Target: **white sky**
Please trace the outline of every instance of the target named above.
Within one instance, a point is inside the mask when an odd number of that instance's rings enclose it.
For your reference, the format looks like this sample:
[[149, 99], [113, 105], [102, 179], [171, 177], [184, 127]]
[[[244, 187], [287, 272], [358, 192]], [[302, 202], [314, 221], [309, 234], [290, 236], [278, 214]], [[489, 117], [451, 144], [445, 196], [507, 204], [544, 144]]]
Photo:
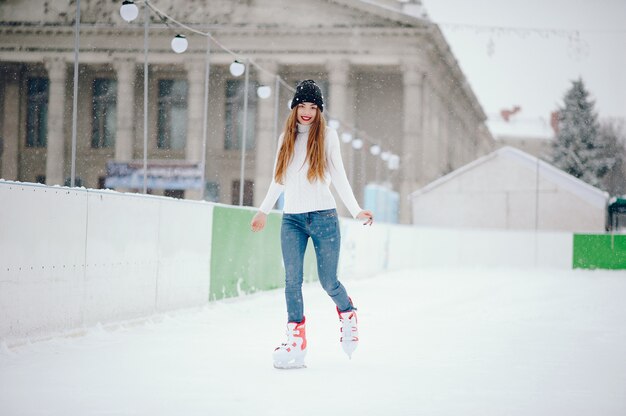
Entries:
[[[528, 0], [524, 1], [502, 0], [422, 0], [431, 19], [439, 24], [472, 88], [489, 117], [496, 115], [501, 109], [520, 105], [522, 110], [516, 117], [520, 120], [536, 120], [541, 117], [547, 120], [551, 111], [557, 108], [573, 79], [582, 78], [596, 103], [596, 110], [601, 118], [610, 117], [626, 118], [626, 0]], [[555, 29], [554, 33], [546, 34], [526, 31], [517, 33], [456, 26], [457, 24], [514, 28]], [[579, 31], [581, 43], [572, 42], [567, 34], [558, 34], [558, 30]], [[493, 42], [492, 55], [488, 53], [490, 38]]]

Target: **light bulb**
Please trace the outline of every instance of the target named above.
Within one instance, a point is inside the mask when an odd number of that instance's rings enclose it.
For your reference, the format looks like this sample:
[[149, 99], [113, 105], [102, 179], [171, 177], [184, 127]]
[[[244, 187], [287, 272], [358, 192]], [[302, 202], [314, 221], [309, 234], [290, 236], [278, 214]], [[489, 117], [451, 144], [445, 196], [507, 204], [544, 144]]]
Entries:
[[269, 98], [271, 95], [271, 87], [264, 85], [262, 85], [257, 88], [257, 94], [259, 98], [264, 99]]
[[381, 153], [381, 147], [378, 145], [374, 145], [370, 147], [370, 153], [375, 156]]
[[233, 76], [237, 77], [243, 74], [245, 70], [245, 65], [238, 61], [234, 61], [230, 66], [230, 71]]
[[357, 150], [361, 149], [363, 145], [363, 141], [361, 139], [357, 138], [352, 142], [352, 147]]
[[339, 128], [340, 124], [338, 120], [334, 119], [330, 119], [328, 123], [328, 126], [333, 129], [335, 130]]
[[172, 49], [175, 53], [182, 53], [186, 51], [188, 47], [188, 41], [184, 35], [178, 34], [172, 39], [171, 43], [171, 47]]
[[391, 155], [390, 159], [389, 157], [388, 165], [389, 169], [393, 170], [397, 170], [399, 168], [400, 158], [398, 155]]
[[341, 139], [343, 143], [350, 143], [352, 140], [352, 134], [348, 133], [349, 132], [345, 132], [341, 134]]
[[130, 22], [136, 19], [138, 15], [139, 11], [137, 7], [133, 1], [128, 0], [124, 0], [120, 9], [120, 15], [125, 21]]

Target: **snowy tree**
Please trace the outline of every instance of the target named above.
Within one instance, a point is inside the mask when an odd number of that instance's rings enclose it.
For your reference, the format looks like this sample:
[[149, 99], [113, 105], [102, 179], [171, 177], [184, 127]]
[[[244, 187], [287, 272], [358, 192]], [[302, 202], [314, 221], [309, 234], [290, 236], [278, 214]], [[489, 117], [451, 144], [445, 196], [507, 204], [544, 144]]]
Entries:
[[594, 186], [603, 188], [603, 178], [612, 170], [616, 163], [616, 156], [609, 151], [610, 146], [600, 134], [600, 127], [597, 114], [594, 109], [594, 103], [590, 98], [582, 80], [580, 79], [572, 82], [572, 86], [564, 96], [564, 107], [559, 109], [559, 119], [557, 136], [553, 146], [552, 160], [555, 165], [566, 172]]
[[614, 157], [614, 163], [612, 168], [602, 179], [602, 184], [601, 188], [613, 195], [622, 195], [626, 194], [626, 131], [624, 128], [624, 124], [616, 120], [605, 120], [600, 123], [599, 136], [599, 141], [604, 144], [605, 153], [603, 157]]

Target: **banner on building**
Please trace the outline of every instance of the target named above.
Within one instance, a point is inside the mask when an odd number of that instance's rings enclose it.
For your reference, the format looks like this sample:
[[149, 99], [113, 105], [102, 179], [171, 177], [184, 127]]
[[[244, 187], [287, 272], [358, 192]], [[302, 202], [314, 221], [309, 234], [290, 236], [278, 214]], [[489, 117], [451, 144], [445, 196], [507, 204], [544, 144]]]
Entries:
[[[199, 163], [196, 163], [178, 160], [154, 160], [147, 163], [146, 178], [147, 188], [152, 189], [182, 190], [193, 189], [202, 189], [202, 171]], [[106, 166], [107, 172], [105, 183], [105, 187], [113, 189], [118, 188], [129, 188], [139, 189], [143, 188], [144, 178], [144, 165], [143, 161], [120, 162], [114, 161], [109, 161]]]

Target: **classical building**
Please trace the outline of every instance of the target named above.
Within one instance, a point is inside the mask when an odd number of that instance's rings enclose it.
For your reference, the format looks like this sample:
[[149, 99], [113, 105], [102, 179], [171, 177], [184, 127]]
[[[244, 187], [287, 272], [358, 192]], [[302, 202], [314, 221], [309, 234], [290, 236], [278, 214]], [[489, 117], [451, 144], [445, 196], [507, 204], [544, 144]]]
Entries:
[[[494, 141], [485, 125], [486, 118], [438, 27], [429, 20], [419, 2], [336, 0], [317, 2], [299, 0], [243, 1], [150, 0], [151, 4], [163, 13], [202, 32], [209, 32], [220, 44], [257, 64], [249, 67], [250, 86], [275, 85], [277, 74], [292, 88], [298, 80], [313, 78], [321, 85], [327, 102], [326, 114], [340, 121], [339, 133], [348, 132], [363, 138], [366, 146], [357, 150], [348, 143], [343, 144], [344, 161], [358, 200], [363, 201], [365, 184], [384, 183], [400, 193], [400, 222], [410, 223], [409, 193], [493, 149]], [[11, 0], [0, 3], [0, 112], [0, 178], [60, 185], [68, 183], [71, 171], [75, 1], [51, 0], [35, 6], [30, 2]], [[205, 190], [151, 189], [151, 193], [190, 198], [203, 198], [229, 204], [239, 203], [243, 125], [244, 77], [230, 75], [229, 66], [235, 58], [216, 43], [211, 41], [207, 135], [206, 148], [203, 144], [203, 122], [206, 38], [180, 29], [151, 10], [148, 37], [148, 160], [200, 162], [205, 147]], [[75, 184], [91, 188], [105, 187], [108, 161], [127, 162], [142, 160], [144, 149], [144, 3], [138, 3], [139, 17], [129, 24], [120, 17], [121, 2], [81, 1]], [[276, 124], [281, 130], [292, 94], [284, 85], [269, 99], [258, 99], [254, 88], [249, 89], [244, 197], [245, 205], [259, 205], [270, 181], [276, 142]], [[391, 170], [368, 150], [373, 144], [400, 157], [399, 169]], [[169, 42], [178, 31], [187, 35], [189, 49], [183, 54], [173, 53]]]

